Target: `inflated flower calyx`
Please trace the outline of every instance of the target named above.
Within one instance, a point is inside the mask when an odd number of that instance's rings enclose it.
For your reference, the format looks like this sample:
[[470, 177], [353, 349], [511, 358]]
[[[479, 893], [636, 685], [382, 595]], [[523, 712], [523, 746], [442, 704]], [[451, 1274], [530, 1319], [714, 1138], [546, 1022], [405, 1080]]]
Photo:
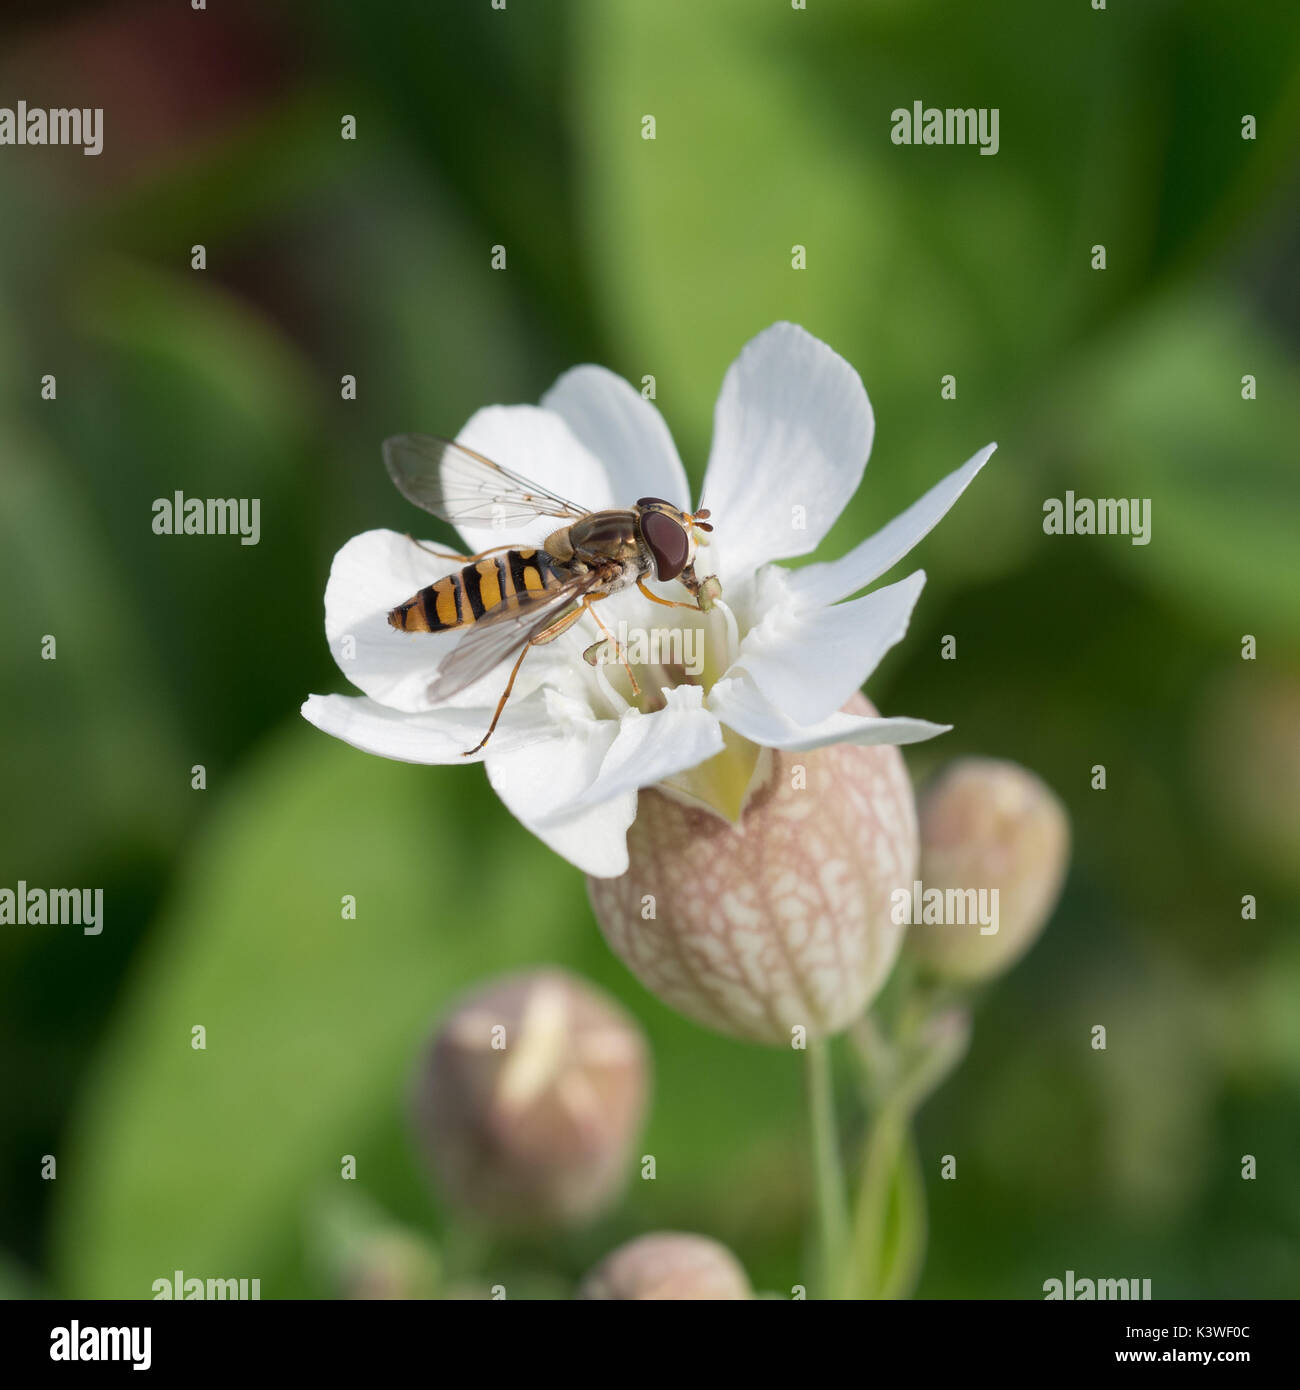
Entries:
[[646, 1235], [630, 1241], [612, 1252], [584, 1279], [577, 1296], [585, 1300], [651, 1301], [656, 1300], [726, 1301], [748, 1300], [754, 1297], [750, 1281], [739, 1261], [726, 1247], [713, 1240], [694, 1234], [665, 1232]]
[[580, 1223], [602, 1212], [617, 1199], [633, 1172], [633, 1148], [644, 1123], [648, 1088], [649, 1052], [639, 1026], [611, 999], [568, 972], [547, 968], [501, 979], [461, 1001], [440, 1025], [418, 1076], [414, 1095], [418, 1138], [446, 1199], [460, 1212], [494, 1227], [533, 1228]]
[[[642, 793], [640, 814], [627, 835], [631, 867], [620, 879], [588, 878], [594, 912], [612, 949], [653, 994], [679, 1012], [725, 1035], [778, 1046], [838, 1032], [860, 1015], [884, 983], [899, 952], [905, 928], [891, 920], [894, 889], [913, 883], [919, 849], [912, 787], [900, 752], [891, 745], [838, 744], [800, 753], [773, 750], [762, 785], [751, 794], [737, 824], [662, 791]], [[872, 707], [859, 695], [846, 708], [855, 715], [872, 715]]]
[[[1069, 860], [1070, 826], [1062, 801], [1039, 777], [1013, 762], [967, 757], [943, 768], [919, 793], [921, 844], [920, 890], [913, 895], [923, 903], [921, 920], [908, 927], [907, 951], [937, 974], [953, 982], [968, 983], [994, 976], [1010, 968], [1031, 946], [1045, 926], [1059, 898]], [[927, 897], [934, 906], [932, 922], [924, 916]]]

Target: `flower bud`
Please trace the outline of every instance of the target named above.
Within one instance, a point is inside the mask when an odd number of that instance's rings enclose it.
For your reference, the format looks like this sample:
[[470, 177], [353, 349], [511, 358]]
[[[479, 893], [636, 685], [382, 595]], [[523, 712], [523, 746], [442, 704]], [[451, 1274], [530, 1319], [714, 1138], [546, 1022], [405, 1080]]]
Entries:
[[360, 1191], [348, 1191], [356, 1185], [346, 1183], [341, 1191], [329, 1191], [311, 1207], [306, 1234], [309, 1266], [321, 1273], [333, 1297], [364, 1300], [417, 1300], [437, 1298], [441, 1277], [439, 1253], [422, 1233], [400, 1224]]
[[[744, 1040], [789, 1047], [799, 1027], [811, 1038], [832, 1034], [859, 1017], [886, 979], [900, 948], [904, 927], [890, 918], [891, 893], [914, 878], [918, 844], [914, 799], [903, 758], [895, 746], [841, 744], [799, 753], [765, 749], [766, 777], [750, 794], [737, 824], [657, 790], [641, 791], [636, 820], [628, 831], [629, 869], [620, 879], [587, 879], [593, 909], [610, 946], [646, 987], [670, 1007], [714, 1030]], [[866, 700], [856, 696], [848, 712], [875, 714]]]
[[742, 1265], [726, 1247], [701, 1235], [674, 1233], [653, 1233], [635, 1239], [617, 1248], [589, 1273], [578, 1291], [580, 1300], [747, 1300], [753, 1297], [752, 1287]]
[[427, 1300], [437, 1297], [439, 1269], [436, 1260], [423, 1242], [403, 1233], [387, 1232], [358, 1242], [350, 1251], [341, 1273], [342, 1297], [358, 1300]]
[[949, 764], [923, 789], [919, 797], [921, 864], [919, 884], [909, 905], [907, 952], [950, 980], [973, 982], [1005, 971], [1026, 952], [1042, 930], [1059, 897], [1068, 864], [1070, 836], [1068, 818], [1061, 800], [1035, 775], [1013, 762], [969, 757]]
[[577, 1223], [596, 1215], [614, 1201], [630, 1172], [631, 1151], [644, 1123], [648, 1085], [648, 1050], [639, 1027], [611, 999], [565, 971], [547, 968], [501, 979], [460, 1002], [439, 1029], [418, 1082], [416, 1112], [419, 1136], [441, 1186], [453, 1204], [495, 1227], [533, 1228]]

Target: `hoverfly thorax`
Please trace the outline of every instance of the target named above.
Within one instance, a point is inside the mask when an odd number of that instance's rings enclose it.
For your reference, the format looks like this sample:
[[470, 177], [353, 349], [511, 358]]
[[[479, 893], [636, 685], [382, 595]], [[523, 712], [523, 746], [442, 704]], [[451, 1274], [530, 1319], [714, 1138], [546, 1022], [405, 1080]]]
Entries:
[[693, 565], [696, 551], [695, 528], [708, 532], [712, 527], [704, 520], [709, 514], [706, 510], [695, 514], [686, 513], [663, 499], [647, 497], [637, 500], [638, 528], [642, 539], [653, 557], [657, 579], [662, 582], [673, 580]]

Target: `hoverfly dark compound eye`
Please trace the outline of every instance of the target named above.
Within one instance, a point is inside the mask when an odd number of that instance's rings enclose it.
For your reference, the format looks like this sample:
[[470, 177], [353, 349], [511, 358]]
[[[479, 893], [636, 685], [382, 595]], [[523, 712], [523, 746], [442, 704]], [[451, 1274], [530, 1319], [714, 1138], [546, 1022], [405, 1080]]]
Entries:
[[637, 500], [635, 506], [640, 507], [665, 506], [672, 505], [661, 498], [653, 497], [644, 497]]
[[667, 581], [677, 577], [685, 568], [690, 552], [690, 542], [686, 530], [670, 516], [662, 512], [650, 511], [641, 518], [641, 533], [655, 560], [657, 579]]

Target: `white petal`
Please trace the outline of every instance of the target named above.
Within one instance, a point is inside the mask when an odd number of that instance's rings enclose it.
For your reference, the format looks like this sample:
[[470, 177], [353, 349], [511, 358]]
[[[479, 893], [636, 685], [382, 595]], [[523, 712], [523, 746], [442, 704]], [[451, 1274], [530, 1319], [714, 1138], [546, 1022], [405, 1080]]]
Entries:
[[[579, 441], [561, 416], [535, 405], [490, 406], [477, 411], [456, 437], [458, 442], [587, 510], [598, 510], [616, 505], [605, 465]], [[458, 526], [469, 550], [476, 552], [502, 545], [541, 546], [548, 535], [568, 523], [562, 518], [543, 517], [520, 526], [512, 522], [498, 530], [490, 525]]]
[[599, 877], [617, 877], [627, 870], [626, 832], [636, 815], [637, 793], [630, 790], [593, 808], [558, 819], [548, 818], [557, 800], [572, 802], [594, 781], [602, 761], [618, 732], [614, 720], [592, 721], [585, 728], [568, 730], [515, 748], [497, 749], [490, 744], [486, 761], [490, 784], [510, 811], [547, 846], [586, 873]]
[[798, 725], [815, 724], [839, 709], [864, 682], [888, 650], [902, 638], [925, 579], [924, 571], [917, 571], [905, 579], [849, 602], [803, 614], [788, 604], [772, 606], [760, 624], [745, 636], [730, 674], [746, 671], [764, 697]]
[[800, 605], [807, 607], [824, 606], [846, 597], [870, 584], [911, 550], [946, 514], [990, 457], [998, 445], [990, 444], [945, 478], [875, 534], [835, 561], [803, 567], [790, 576], [790, 588]]
[[540, 824], [547, 825], [557, 816], [587, 809], [655, 783], [702, 763], [723, 750], [724, 741], [717, 717], [704, 706], [702, 686], [685, 685], [665, 690], [666, 707], [647, 714], [632, 709], [619, 720], [617, 735], [601, 763], [598, 774], [587, 788], [572, 801], [557, 795], [554, 800], [557, 809], [544, 816]]
[[[619, 877], [627, 871], [629, 864], [626, 836], [637, 812], [637, 792], [629, 792], [595, 808], [543, 826], [520, 817], [521, 822], [549, 848], [584, 873], [599, 878]], [[509, 799], [498, 788], [498, 793], [509, 808]]]
[[387, 623], [387, 612], [429, 584], [460, 567], [458, 561], [437, 559], [407, 537], [388, 530], [373, 530], [351, 538], [334, 557], [325, 593], [325, 627], [332, 655], [349, 680], [373, 699], [399, 709], [416, 710], [429, 708], [425, 690], [445, 645], [430, 634], [400, 633]]
[[815, 549], [858, 487], [872, 443], [874, 424], [868, 396], [856, 371], [828, 347], [794, 324], [778, 323], [751, 340], [728, 371], [716, 406], [714, 435], [702, 503], [712, 511], [716, 548], [709, 556], [723, 579], [755, 568], [762, 561], [805, 554]]
[[[426, 691], [439, 665], [466, 635], [413, 633], [396, 630], [387, 621], [388, 612], [427, 585], [460, 567], [462, 561], [436, 558], [407, 537], [391, 531], [375, 529], [350, 539], [335, 556], [325, 591], [326, 636], [336, 661], [349, 680], [371, 698], [394, 709], [416, 712], [432, 708]], [[522, 667], [512, 704], [573, 662], [572, 648], [544, 645], [529, 653]], [[463, 708], [494, 708], [506, 680], [503, 666], [453, 697], [450, 703]]]
[[[446, 706], [420, 714], [403, 713], [362, 697], [311, 695], [301, 708], [302, 715], [318, 728], [363, 751], [396, 760], [422, 764], [467, 764], [484, 760], [482, 751], [466, 757], [464, 752], [478, 744], [487, 729], [490, 712]], [[511, 703], [488, 748], [504, 755], [552, 733], [543, 700], [537, 699]]]
[[798, 725], [764, 698], [753, 682], [744, 677], [729, 677], [718, 682], [710, 693], [709, 706], [722, 722], [744, 737], [762, 746], [797, 751], [806, 751], [831, 743], [884, 744], [902, 745], [925, 740], [949, 731], [950, 726], [904, 717], [865, 717], [837, 711], [814, 725]]
[[687, 510], [691, 506], [688, 482], [668, 428], [659, 411], [624, 379], [601, 366], [583, 365], [566, 372], [544, 396], [541, 405], [562, 417], [581, 444], [603, 464], [610, 481], [610, 492], [614, 506], [629, 506], [642, 496], [657, 496]]

